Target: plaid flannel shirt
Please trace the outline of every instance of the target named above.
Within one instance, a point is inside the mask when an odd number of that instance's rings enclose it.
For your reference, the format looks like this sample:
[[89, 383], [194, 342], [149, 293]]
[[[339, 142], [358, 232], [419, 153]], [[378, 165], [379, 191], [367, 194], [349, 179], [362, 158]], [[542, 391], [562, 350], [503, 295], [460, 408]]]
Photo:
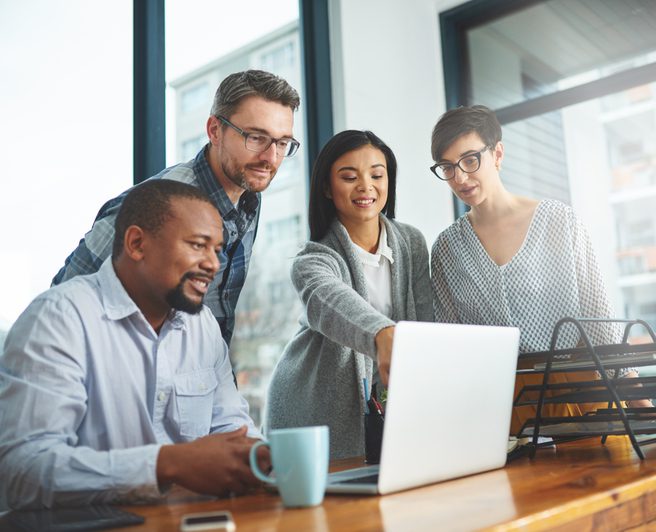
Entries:
[[[246, 191], [242, 194], [236, 208], [232, 203], [212, 172], [206, 159], [204, 146], [193, 160], [164, 169], [149, 179], [170, 179], [193, 185], [207, 193], [218, 209], [223, 220], [224, 246], [218, 257], [220, 261], [220, 269], [210, 286], [204, 302], [211, 310], [219, 323], [223, 337], [228, 345], [233, 334], [235, 310], [239, 296], [245, 280], [257, 230], [260, 208], [260, 194]], [[111, 255], [114, 236], [114, 220], [128, 190], [102, 205], [90, 231], [86, 234], [77, 247], [67, 258], [64, 265], [53, 279], [52, 285], [57, 285], [75, 276], [93, 273], [99, 269], [105, 259]]]

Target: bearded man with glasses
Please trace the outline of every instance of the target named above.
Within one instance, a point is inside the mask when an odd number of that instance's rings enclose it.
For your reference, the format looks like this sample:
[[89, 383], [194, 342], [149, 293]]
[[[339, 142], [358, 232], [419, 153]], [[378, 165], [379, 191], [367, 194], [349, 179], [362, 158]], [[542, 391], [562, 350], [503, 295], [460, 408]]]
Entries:
[[[218, 255], [221, 267], [210, 286], [204, 302], [211, 309], [221, 328], [224, 339], [229, 346], [234, 327], [234, 315], [239, 295], [245, 281], [257, 229], [261, 205], [261, 192], [267, 188], [285, 157], [291, 157], [298, 151], [299, 143], [293, 136], [293, 116], [300, 103], [299, 94], [284, 79], [267, 72], [256, 70], [250, 70], [232, 74], [224, 79], [217, 90], [206, 126], [208, 142], [191, 161], [167, 168], [149, 179], [169, 179], [183, 182], [200, 188], [210, 197], [220, 212], [224, 225], [224, 246]], [[54, 278], [52, 284], [56, 285], [78, 275], [94, 273], [111, 253], [116, 214], [130, 189], [103, 205], [91, 228]]]

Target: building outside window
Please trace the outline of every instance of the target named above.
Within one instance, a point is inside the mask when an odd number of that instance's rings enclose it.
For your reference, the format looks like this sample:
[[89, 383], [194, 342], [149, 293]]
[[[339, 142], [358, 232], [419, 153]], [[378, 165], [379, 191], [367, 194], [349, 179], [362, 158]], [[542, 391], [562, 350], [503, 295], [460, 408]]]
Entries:
[[180, 102], [181, 112], [186, 114], [199, 108], [207, 108], [207, 104], [210, 100], [212, 96], [212, 92], [207, 81], [182, 91], [180, 98]]
[[[618, 2], [589, 2], [585, 0], [549, 0], [541, 2], [515, 3], [520, 8], [500, 14], [497, 2], [478, 2], [466, 16], [466, 5], [460, 7], [459, 50], [445, 56], [445, 76], [450, 107], [459, 104], [484, 104], [496, 111], [504, 131], [505, 158], [501, 176], [510, 191], [540, 199], [551, 198], [570, 203], [588, 228], [618, 317], [643, 318], [656, 328], [656, 209], [656, 74], [656, 3], [637, 0]], [[449, 18], [449, 12], [443, 14], [443, 25]]]
[[268, 223], [266, 227], [268, 241], [283, 244], [291, 242], [293, 245], [297, 245], [305, 236], [305, 232], [301, 226], [301, 217], [298, 213], [294, 215], [279, 219], [274, 220]]
[[260, 60], [263, 70], [274, 72], [284, 71], [284, 69], [288, 71], [297, 68], [296, 59], [296, 52], [294, 44], [292, 40], [287, 40], [265, 52], [261, 55]]
[[203, 134], [183, 141], [180, 146], [181, 160], [185, 161], [193, 159], [199, 151], [207, 142], [207, 136]]

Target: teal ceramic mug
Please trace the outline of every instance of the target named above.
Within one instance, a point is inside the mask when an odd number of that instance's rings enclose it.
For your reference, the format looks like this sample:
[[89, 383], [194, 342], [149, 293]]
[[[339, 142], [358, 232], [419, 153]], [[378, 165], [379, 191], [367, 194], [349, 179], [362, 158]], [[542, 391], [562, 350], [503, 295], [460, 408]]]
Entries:
[[[276, 486], [282, 497], [283, 503], [286, 507], [304, 507], [319, 505], [323, 499], [327, 481], [329, 458], [329, 431], [327, 426], [314, 426], [271, 430], [266, 441], [257, 441], [250, 451], [250, 465], [255, 476], [264, 482]], [[271, 459], [273, 467], [273, 476], [266, 476], [259, 468], [257, 462], [257, 449], [261, 446], [269, 446], [271, 451]]]

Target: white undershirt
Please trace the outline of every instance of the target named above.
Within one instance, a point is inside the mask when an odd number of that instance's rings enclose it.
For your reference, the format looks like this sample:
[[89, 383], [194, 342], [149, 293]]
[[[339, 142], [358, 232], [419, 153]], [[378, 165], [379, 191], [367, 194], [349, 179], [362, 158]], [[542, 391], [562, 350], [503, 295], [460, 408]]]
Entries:
[[391, 317], [392, 313], [391, 282], [391, 264], [394, 262], [392, 250], [387, 243], [387, 235], [385, 225], [381, 223], [381, 228], [377, 250], [375, 254], [370, 253], [355, 244], [352, 244], [363, 270], [366, 282], [368, 298], [368, 302], [378, 311], [388, 317]]
[[[353, 247], [363, 270], [367, 289], [368, 301], [376, 310], [387, 317], [391, 317], [392, 313], [391, 280], [391, 265], [394, 261], [392, 251], [387, 242], [387, 235], [385, 225], [381, 223], [381, 228], [377, 250], [375, 254], [370, 253], [353, 243]], [[376, 383], [380, 395], [382, 387], [377, 364], [374, 359], [372, 384]]]

